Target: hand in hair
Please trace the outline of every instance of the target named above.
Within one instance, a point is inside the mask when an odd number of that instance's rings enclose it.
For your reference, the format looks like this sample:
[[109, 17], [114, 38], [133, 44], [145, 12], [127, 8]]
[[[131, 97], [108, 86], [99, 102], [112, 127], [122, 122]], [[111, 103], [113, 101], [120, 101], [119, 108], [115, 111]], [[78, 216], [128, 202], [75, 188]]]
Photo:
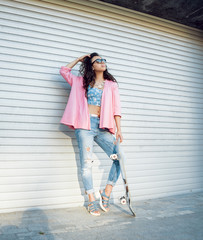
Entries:
[[89, 57], [90, 59], [90, 55], [88, 54], [85, 55], [80, 57], [76, 59], [70, 63], [65, 66], [71, 68], [72, 68], [79, 62], [83, 62], [85, 58], [85, 57]]
[[83, 62], [84, 58], [88, 56], [89, 58], [90, 56], [90, 54], [85, 54], [87, 55], [84, 55], [78, 58], [79, 63], [80, 62]]

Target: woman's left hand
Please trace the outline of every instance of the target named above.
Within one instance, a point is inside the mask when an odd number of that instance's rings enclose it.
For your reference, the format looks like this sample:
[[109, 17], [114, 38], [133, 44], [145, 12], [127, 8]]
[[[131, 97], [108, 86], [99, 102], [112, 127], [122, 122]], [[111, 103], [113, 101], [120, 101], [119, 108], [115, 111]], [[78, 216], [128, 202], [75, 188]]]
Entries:
[[117, 131], [116, 136], [116, 141], [115, 145], [117, 143], [118, 139], [119, 137], [120, 139], [120, 143], [122, 143], [123, 139], [123, 137], [121, 131]]

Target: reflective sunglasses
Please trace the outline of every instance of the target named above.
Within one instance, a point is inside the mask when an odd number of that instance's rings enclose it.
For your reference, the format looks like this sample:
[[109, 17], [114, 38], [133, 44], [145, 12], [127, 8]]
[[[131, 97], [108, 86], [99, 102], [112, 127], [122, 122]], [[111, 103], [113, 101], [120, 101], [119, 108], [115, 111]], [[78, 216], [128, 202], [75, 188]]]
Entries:
[[92, 64], [93, 66], [94, 62], [99, 63], [103, 63], [101, 62], [106, 63], [106, 59], [96, 59], [96, 60], [92, 62]]

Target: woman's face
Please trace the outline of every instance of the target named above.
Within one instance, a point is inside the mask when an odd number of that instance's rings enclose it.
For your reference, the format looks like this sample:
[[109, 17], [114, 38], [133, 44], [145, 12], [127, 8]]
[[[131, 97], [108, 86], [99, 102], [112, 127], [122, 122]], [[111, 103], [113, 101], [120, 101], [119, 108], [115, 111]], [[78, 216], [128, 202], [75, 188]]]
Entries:
[[95, 72], [97, 71], [98, 72], [104, 72], [106, 69], [106, 65], [103, 61], [100, 63], [98, 63], [94, 60], [98, 59], [102, 59], [101, 58], [100, 56], [94, 56], [91, 60], [92, 64], [93, 63], [92, 67]]

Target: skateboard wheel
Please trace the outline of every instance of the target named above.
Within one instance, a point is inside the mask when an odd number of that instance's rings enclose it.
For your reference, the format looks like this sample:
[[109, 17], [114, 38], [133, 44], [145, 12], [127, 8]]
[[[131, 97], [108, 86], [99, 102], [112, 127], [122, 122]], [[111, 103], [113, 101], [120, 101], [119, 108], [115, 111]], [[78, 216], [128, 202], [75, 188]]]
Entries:
[[124, 196], [120, 197], [120, 202], [123, 206], [124, 205], [126, 204], [126, 200]]

